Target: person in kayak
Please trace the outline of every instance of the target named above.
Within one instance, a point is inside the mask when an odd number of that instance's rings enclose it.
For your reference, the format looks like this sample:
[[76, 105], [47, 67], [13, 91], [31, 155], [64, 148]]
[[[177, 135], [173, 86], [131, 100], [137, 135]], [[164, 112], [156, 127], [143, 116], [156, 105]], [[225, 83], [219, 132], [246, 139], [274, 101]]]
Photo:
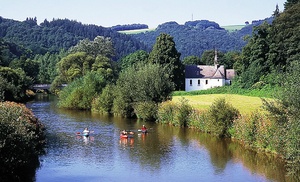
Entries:
[[144, 131], [148, 130], [147, 129], [145, 125], [143, 125], [141, 130]]
[[89, 135], [90, 131], [89, 132], [88, 128], [85, 128], [82, 133], [84, 134], [82, 135]]

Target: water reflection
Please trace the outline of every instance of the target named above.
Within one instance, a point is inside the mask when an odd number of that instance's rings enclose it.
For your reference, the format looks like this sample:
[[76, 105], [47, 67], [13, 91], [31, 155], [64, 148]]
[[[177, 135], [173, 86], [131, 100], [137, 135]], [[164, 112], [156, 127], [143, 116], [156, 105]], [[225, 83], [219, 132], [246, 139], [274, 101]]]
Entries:
[[[43, 100], [32, 103], [30, 106], [39, 118], [48, 126], [47, 133], [48, 142], [47, 149], [47, 154], [42, 159], [42, 166], [36, 175], [37, 181], [87, 181], [117, 181], [121, 180], [148, 181], [255, 181], [289, 181], [285, 176], [285, 170], [283, 161], [273, 157], [257, 153], [247, 150], [237, 143], [221, 139], [189, 129], [176, 127], [121, 118], [101, 115], [84, 112], [65, 110], [60, 110], [53, 106], [54, 103]], [[77, 136], [75, 132], [82, 131], [85, 126], [94, 131], [93, 134], [86, 138], [82, 136]], [[132, 138], [120, 138], [119, 132], [124, 129], [134, 131], [135, 133]], [[144, 124], [147, 126], [149, 133], [145, 134], [138, 133], [138, 129]]]

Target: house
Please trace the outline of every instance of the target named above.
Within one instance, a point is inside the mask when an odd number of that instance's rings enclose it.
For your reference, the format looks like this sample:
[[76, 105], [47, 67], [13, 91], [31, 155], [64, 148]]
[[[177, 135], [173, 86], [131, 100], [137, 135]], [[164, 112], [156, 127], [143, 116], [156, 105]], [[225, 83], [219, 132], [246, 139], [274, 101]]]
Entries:
[[233, 78], [234, 78], [235, 74], [235, 73], [234, 69], [225, 69], [224, 65], [219, 65], [217, 61], [217, 53], [215, 50], [215, 55], [214, 64], [213, 66], [207, 65], [187, 65], [185, 68], [185, 91], [204, 90], [216, 87], [220, 87], [226, 85], [226, 84], [230, 85]]

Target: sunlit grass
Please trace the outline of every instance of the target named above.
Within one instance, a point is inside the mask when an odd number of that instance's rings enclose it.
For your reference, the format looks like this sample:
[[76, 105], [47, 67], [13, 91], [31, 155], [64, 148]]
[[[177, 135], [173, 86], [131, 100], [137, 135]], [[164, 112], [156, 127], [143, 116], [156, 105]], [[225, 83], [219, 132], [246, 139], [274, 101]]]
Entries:
[[172, 101], [177, 102], [179, 102], [183, 97], [189, 101], [187, 102], [195, 108], [201, 110], [205, 110], [209, 108], [216, 99], [222, 97], [226, 99], [226, 101], [233, 105], [233, 107], [234, 107], [239, 110], [241, 114], [248, 114], [255, 111], [259, 111], [263, 112], [262, 106], [263, 104], [261, 98], [257, 97], [245, 96], [233, 94], [210, 94], [206, 95], [202, 95], [184, 96], [174, 96], [172, 97]]

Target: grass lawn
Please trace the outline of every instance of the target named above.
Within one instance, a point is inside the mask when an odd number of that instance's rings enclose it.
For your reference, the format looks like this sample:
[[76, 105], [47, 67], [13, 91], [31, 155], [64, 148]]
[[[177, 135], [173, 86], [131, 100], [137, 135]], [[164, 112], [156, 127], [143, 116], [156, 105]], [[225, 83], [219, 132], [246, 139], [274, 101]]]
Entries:
[[217, 98], [224, 97], [226, 101], [233, 105], [233, 107], [234, 107], [239, 110], [241, 114], [248, 114], [255, 111], [263, 111], [262, 107], [261, 109], [262, 104], [262, 100], [258, 97], [245, 96], [232, 94], [209, 94], [207, 95], [202, 95], [182, 96], [173, 96], [173, 101], [175, 102], [179, 102], [182, 97], [183, 97], [188, 100], [188, 103], [193, 106], [193, 107], [201, 110], [203, 109], [204, 110], [208, 109]]

